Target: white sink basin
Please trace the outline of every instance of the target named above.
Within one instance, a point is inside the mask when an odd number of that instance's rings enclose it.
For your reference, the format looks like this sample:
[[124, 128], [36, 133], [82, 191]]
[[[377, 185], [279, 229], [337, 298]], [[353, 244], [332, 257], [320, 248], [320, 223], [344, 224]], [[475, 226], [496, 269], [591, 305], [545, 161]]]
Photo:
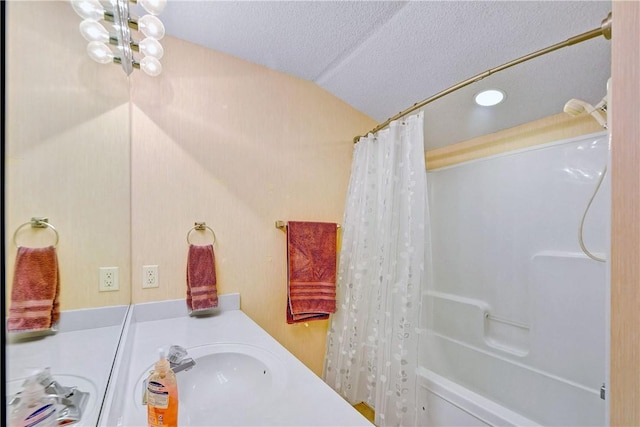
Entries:
[[[270, 404], [282, 394], [287, 380], [285, 367], [277, 357], [265, 349], [247, 344], [231, 343], [221, 343], [190, 348], [187, 351], [197, 364], [188, 371], [177, 372], [179, 396], [179, 426], [255, 425], [256, 421], [268, 415]], [[135, 403], [146, 418], [146, 407], [141, 405], [142, 383], [154, 366], [150, 365], [140, 376], [134, 394]]]

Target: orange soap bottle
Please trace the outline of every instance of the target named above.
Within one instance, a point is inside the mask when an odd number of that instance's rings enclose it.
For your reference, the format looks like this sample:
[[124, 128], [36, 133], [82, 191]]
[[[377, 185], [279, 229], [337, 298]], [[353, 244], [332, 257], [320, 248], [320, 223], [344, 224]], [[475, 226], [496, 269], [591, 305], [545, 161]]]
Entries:
[[148, 427], [177, 427], [178, 423], [178, 393], [177, 382], [175, 373], [171, 370], [169, 362], [166, 360], [164, 350], [160, 349], [159, 352], [160, 357], [149, 377], [147, 387], [147, 395]]

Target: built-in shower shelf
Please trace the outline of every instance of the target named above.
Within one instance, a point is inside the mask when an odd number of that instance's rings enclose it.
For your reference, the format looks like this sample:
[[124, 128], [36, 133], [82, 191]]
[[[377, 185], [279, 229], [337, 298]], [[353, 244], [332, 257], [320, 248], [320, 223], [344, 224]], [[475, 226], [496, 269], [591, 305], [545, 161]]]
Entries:
[[529, 353], [530, 331], [530, 327], [526, 324], [485, 313], [484, 332], [484, 336], [486, 344], [493, 348], [521, 357], [525, 356]]
[[435, 332], [474, 346], [487, 347], [522, 358], [529, 353], [529, 342], [530, 326], [524, 322], [497, 315], [486, 301], [454, 294], [435, 291], [427, 291], [424, 297], [438, 300], [426, 306], [432, 307], [432, 315], [430, 328]]

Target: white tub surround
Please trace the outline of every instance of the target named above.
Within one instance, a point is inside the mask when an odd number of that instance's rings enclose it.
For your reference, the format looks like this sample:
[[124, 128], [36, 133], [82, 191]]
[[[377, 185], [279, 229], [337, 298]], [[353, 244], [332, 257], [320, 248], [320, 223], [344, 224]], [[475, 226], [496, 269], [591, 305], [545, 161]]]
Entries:
[[[474, 416], [479, 424], [463, 421], [468, 425], [484, 425], [602, 426], [606, 424], [606, 401], [601, 398], [600, 390], [607, 377], [607, 307], [609, 288], [607, 277], [608, 264], [592, 260], [580, 250], [578, 232], [587, 205], [608, 162], [609, 144], [607, 133], [596, 133], [441, 169], [430, 173], [430, 187], [433, 246], [433, 286], [423, 291], [422, 304], [426, 309], [422, 318], [420, 386], [426, 412], [435, 395], [448, 403], [447, 410], [427, 415], [426, 419], [446, 425], [456, 425], [458, 416]], [[602, 258], [608, 258], [610, 189], [607, 175], [584, 220], [584, 242], [592, 253]], [[478, 402], [484, 402], [485, 412], [478, 411]]]
[[[372, 426], [369, 422], [311, 371], [239, 309], [239, 294], [220, 295], [220, 307], [215, 314], [207, 317], [188, 317], [185, 299], [135, 305], [125, 327], [123, 345], [116, 361], [116, 372], [100, 422], [101, 426], [145, 426], [147, 409], [141, 403], [142, 382], [157, 359], [158, 348], [167, 348], [175, 344], [186, 348], [197, 364], [190, 370], [177, 373], [180, 400], [179, 413], [180, 425], [215, 425], [340, 426]], [[255, 384], [254, 393], [247, 393], [243, 398], [231, 399], [228, 393], [206, 399], [199, 399], [198, 389], [209, 382], [217, 384], [236, 380], [228, 377], [233, 371], [223, 371], [223, 366], [228, 362], [252, 367], [264, 364], [263, 378]], [[229, 355], [248, 361], [229, 361]], [[255, 398], [261, 391], [263, 398]]]
[[21, 390], [23, 381], [34, 369], [39, 370], [49, 367], [53, 378], [61, 385], [67, 387], [77, 386], [78, 390], [90, 394], [80, 422], [74, 426], [95, 426], [98, 421], [101, 406], [103, 402], [124, 320], [129, 306], [115, 306], [100, 308], [62, 311], [57, 333], [38, 337], [26, 338], [18, 334], [8, 335], [6, 348], [7, 356], [6, 374], [7, 394], [11, 396]]

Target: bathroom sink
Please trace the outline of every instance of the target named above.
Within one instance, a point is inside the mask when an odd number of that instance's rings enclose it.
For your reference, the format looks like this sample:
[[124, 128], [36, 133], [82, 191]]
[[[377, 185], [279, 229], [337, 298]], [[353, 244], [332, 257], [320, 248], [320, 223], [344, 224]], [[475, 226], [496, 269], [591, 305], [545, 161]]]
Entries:
[[[281, 395], [286, 383], [286, 371], [281, 361], [268, 350], [253, 345], [236, 343], [222, 343], [189, 348], [188, 353], [197, 363], [190, 370], [177, 373], [179, 396], [179, 426], [255, 425], [256, 421], [268, 415], [270, 403]], [[137, 382], [134, 398], [136, 404], [146, 416], [146, 407], [141, 404], [143, 381], [154, 366], [150, 365], [143, 373]]]

